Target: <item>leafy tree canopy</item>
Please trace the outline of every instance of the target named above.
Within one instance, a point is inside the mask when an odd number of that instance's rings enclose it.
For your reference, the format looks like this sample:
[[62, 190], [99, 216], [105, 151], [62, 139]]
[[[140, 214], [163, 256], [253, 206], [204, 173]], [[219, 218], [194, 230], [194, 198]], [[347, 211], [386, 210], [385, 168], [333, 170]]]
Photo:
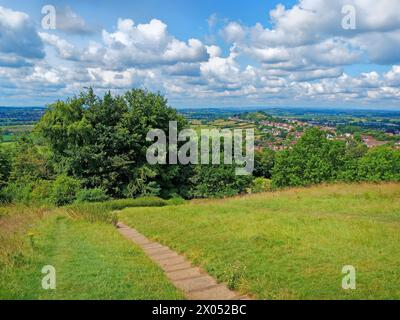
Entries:
[[131, 197], [150, 193], [171, 184], [175, 186], [174, 179], [180, 180], [182, 168], [152, 167], [147, 164], [146, 157], [147, 148], [151, 143], [146, 143], [146, 136], [150, 129], [161, 129], [168, 133], [169, 121], [177, 121], [179, 131], [186, 125], [186, 121], [167, 105], [167, 100], [161, 95], [138, 89], [131, 90], [122, 95], [113, 95], [109, 92], [101, 98], [95, 95], [92, 89], [88, 89], [80, 95], [66, 101], [58, 101], [50, 106], [35, 129], [54, 152], [54, 162], [58, 171], [79, 179], [85, 188], [102, 188], [110, 195], [117, 197]]
[[332, 141], [327, 139], [324, 132], [316, 128], [312, 128], [307, 130], [298, 143], [294, 146], [292, 150], [287, 150], [277, 153], [275, 164], [273, 171], [273, 183], [275, 187], [300, 186], [314, 184], [336, 180], [337, 174], [342, 167], [346, 148], [345, 143], [340, 141]]

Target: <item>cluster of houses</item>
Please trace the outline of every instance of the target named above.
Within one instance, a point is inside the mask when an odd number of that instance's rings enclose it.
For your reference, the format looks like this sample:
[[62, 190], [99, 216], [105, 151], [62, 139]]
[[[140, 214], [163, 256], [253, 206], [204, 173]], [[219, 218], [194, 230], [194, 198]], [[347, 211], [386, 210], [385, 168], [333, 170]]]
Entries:
[[[310, 127], [315, 125], [309, 123], [291, 119], [286, 122], [276, 122], [269, 120], [264, 120], [259, 123], [264, 133], [269, 133], [274, 137], [272, 141], [260, 141], [256, 148], [257, 150], [261, 150], [266, 147], [276, 151], [283, 150], [294, 145], [303, 134], [303, 132], [296, 129], [299, 127]], [[328, 139], [333, 140], [339, 140], [346, 141], [354, 137], [351, 133], [342, 134], [338, 134], [336, 128], [329, 126], [321, 126], [317, 126], [326, 133]], [[379, 141], [372, 136], [366, 135], [361, 135], [362, 140], [368, 148], [372, 148], [387, 144], [389, 142], [383, 141]], [[231, 120], [255, 124], [250, 120], [245, 120], [237, 118], [232, 118]], [[400, 134], [399, 136], [399, 140], [395, 145], [395, 147], [400, 149]], [[284, 132], [289, 139], [282, 138], [282, 133]]]
[[374, 138], [375, 137], [369, 136], [364, 136], [364, 135], [361, 137], [363, 142], [367, 145], [368, 148], [371, 148], [387, 144], [387, 142], [383, 141], [379, 141]]

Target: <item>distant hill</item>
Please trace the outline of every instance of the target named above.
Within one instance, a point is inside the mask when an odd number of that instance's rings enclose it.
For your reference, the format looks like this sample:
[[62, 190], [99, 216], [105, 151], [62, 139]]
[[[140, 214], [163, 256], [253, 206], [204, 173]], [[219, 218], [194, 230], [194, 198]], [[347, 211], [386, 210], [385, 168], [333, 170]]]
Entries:
[[45, 107], [0, 107], [0, 126], [20, 125], [33, 124], [37, 122], [41, 118], [45, 111]]

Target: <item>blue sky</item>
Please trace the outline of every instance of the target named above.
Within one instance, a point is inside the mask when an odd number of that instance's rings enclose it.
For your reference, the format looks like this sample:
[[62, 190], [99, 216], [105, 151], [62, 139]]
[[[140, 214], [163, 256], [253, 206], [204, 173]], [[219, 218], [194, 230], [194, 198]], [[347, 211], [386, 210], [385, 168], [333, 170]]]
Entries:
[[[0, 2], [3, 6], [30, 13], [33, 18], [37, 20], [41, 19], [40, 9], [47, 4], [53, 3], [57, 6], [62, 7], [69, 6], [91, 23], [98, 23], [106, 28], [110, 28], [114, 26], [117, 19], [121, 17], [133, 19], [139, 23], [143, 23], [148, 21], [155, 17], [166, 22], [173, 33], [178, 37], [186, 38], [195, 36], [202, 37], [204, 30], [208, 27], [207, 20], [212, 14], [216, 13], [222, 18], [227, 18], [231, 20], [244, 21], [250, 24], [254, 24], [261, 21], [268, 23], [268, 12], [276, 6], [279, 1], [264, 0], [252, 1], [210, 0], [195, 1], [181, 0], [171, 0], [165, 1], [155, 0], [137, 1], [115, 0], [111, 1], [99, 0], [57, 1], [23, 1], [8, 0]], [[285, 1], [284, 3], [289, 6], [293, 5], [296, 1]]]
[[[43, 105], [78, 93], [84, 87], [93, 86], [100, 95], [109, 90], [119, 94], [132, 87], [141, 87], [162, 92], [174, 107], [265, 106], [373, 107], [377, 108], [400, 107], [400, 56], [396, 53], [400, 45], [400, 4], [399, 0], [336, 0], [327, 2], [316, 0], [277, 1], [180, 0], [115, 1], [52, 1], [56, 11], [56, 30], [43, 29], [41, 9], [48, 1], [0, 1], [0, 105]], [[341, 24], [345, 16], [342, 7], [349, 4], [354, 8], [355, 30], [345, 30]]]

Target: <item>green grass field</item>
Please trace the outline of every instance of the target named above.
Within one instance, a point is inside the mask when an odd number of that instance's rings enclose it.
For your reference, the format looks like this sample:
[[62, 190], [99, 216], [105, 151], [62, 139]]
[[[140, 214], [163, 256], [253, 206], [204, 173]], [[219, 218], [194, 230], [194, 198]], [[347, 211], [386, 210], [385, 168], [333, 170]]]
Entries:
[[[124, 239], [116, 230], [112, 224], [95, 222], [91, 223], [81, 219], [76, 220], [69, 217], [63, 211], [52, 213], [45, 217], [34, 216], [30, 218], [31, 212], [23, 216], [11, 216], [0, 219], [0, 242], [2, 249], [0, 256], [0, 299], [59, 299], [63, 300], [78, 299], [132, 299], [136, 300], [153, 299], [183, 299], [182, 294], [171, 285], [165, 277], [162, 271], [147, 258], [143, 252], [132, 243]], [[41, 286], [41, 282], [44, 275], [41, 271], [44, 265], [53, 265], [56, 270], [57, 290], [44, 290]]]
[[[165, 244], [182, 254], [230, 287], [258, 299], [400, 299], [400, 184], [375, 184], [352, 185], [339, 185], [295, 189], [221, 200], [198, 200], [177, 206], [155, 198], [115, 201], [99, 204], [81, 204], [59, 209], [46, 209], [27, 207], [3, 207], [0, 212], [0, 300], [7, 299], [183, 299], [182, 293], [175, 289], [162, 272], [138, 247], [123, 238], [114, 227], [115, 215], [109, 212], [131, 206], [119, 214], [122, 221], [133, 226], [150, 238]], [[57, 290], [47, 291], [40, 286], [44, 275], [40, 272], [45, 265], [55, 266], [57, 274]], [[342, 268], [346, 265], [355, 266], [357, 273], [357, 290], [342, 290]], [[140, 207], [136, 206], [163, 206], [159, 207]]]
[[[242, 197], [233, 199], [196, 201], [186, 205], [173, 207], [124, 209], [120, 218], [146, 235], [167, 245], [186, 256], [197, 265], [204, 267], [209, 273], [231, 287], [250, 294], [259, 299], [400, 299], [400, 184], [366, 185], [345, 185], [323, 186]], [[357, 273], [357, 290], [342, 290], [342, 268], [346, 265], [355, 266]]]
[[33, 129], [35, 125], [29, 125], [24, 124], [26, 125], [12, 125], [0, 126], [1, 136], [0, 143], [8, 143], [15, 142], [17, 141], [19, 137], [29, 134]]

